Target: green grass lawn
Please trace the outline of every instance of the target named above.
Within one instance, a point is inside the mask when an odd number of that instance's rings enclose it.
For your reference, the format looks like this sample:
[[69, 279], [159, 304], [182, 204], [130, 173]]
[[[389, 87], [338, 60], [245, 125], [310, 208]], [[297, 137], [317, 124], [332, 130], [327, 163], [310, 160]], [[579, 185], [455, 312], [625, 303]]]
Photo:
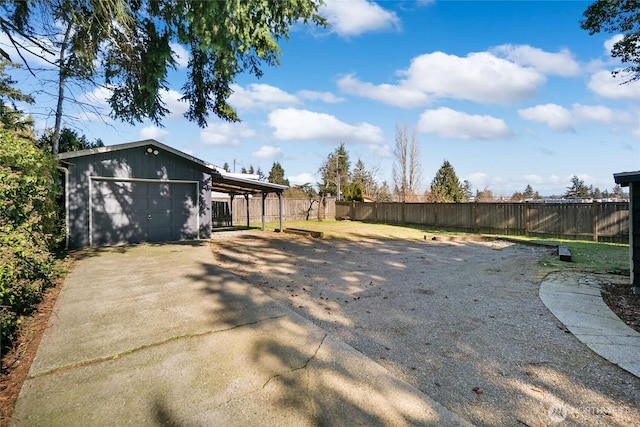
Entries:
[[[556, 257], [548, 257], [540, 260], [541, 267], [555, 270], [562, 269], [593, 271], [614, 271], [629, 272], [629, 244], [600, 243], [589, 241], [532, 238], [523, 236], [507, 236], [513, 238], [542, 243], [567, 246], [572, 254], [572, 262], [562, 262]], [[295, 228], [323, 232], [326, 238], [360, 238], [365, 237], [374, 238], [414, 240], [423, 240], [427, 234], [428, 238], [434, 235], [465, 235], [465, 233], [453, 233], [419, 227], [366, 223], [355, 221], [345, 221], [327, 220], [321, 221], [312, 220], [308, 221], [287, 221], [282, 224], [284, 228]], [[278, 228], [278, 222], [271, 222], [266, 224], [266, 230], [273, 230]], [[259, 228], [262, 224], [251, 224]], [[495, 234], [490, 237], [500, 237]]]

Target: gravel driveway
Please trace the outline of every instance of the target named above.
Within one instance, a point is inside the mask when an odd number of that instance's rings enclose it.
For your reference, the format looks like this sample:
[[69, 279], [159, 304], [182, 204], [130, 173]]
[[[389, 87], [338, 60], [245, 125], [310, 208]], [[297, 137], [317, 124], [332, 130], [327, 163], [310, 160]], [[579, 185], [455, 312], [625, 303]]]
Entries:
[[368, 238], [315, 240], [288, 234], [249, 232], [219, 236], [210, 243], [218, 265], [237, 275], [377, 362], [399, 377], [415, 386], [449, 409], [477, 425], [543, 426], [550, 425], [604, 425], [621, 426], [640, 425], [640, 380], [598, 356], [565, 330], [538, 297], [538, 286], [543, 277], [537, 259], [551, 256], [549, 250], [502, 242], [458, 242], [383, 240]]

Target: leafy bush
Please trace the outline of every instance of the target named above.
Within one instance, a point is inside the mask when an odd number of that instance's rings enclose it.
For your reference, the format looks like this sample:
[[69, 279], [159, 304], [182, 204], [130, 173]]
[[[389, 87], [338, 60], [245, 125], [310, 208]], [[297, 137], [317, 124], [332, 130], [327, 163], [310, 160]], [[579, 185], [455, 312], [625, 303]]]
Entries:
[[62, 229], [58, 213], [57, 197], [59, 193], [58, 174], [55, 161], [52, 156], [38, 149], [32, 140], [9, 130], [0, 128], [0, 267], [0, 314], [1, 350], [10, 347], [16, 333], [21, 316], [28, 314], [44, 289], [51, 284], [52, 275], [55, 262], [53, 252], [62, 237]]

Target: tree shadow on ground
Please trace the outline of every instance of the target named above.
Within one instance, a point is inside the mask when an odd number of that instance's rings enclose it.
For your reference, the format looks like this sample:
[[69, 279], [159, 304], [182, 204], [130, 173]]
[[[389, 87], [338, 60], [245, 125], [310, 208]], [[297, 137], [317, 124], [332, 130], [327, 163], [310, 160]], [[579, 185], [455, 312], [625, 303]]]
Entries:
[[[565, 333], [557, 321], [538, 298], [538, 278], [535, 269], [536, 260], [547, 250], [510, 244], [491, 244], [373, 239], [321, 241], [289, 236], [253, 233], [211, 243], [216, 268], [239, 277], [368, 357], [458, 414], [478, 425], [546, 425], [554, 422], [554, 411], [559, 411], [567, 425], [603, 424], [620, 426], [640, 423], [636, 403], [640, 397], [640, 380], [594, 354], [570, 334]], [[278, 350], [268, 340], [255, 350], [255, 357], [277, 356]]]

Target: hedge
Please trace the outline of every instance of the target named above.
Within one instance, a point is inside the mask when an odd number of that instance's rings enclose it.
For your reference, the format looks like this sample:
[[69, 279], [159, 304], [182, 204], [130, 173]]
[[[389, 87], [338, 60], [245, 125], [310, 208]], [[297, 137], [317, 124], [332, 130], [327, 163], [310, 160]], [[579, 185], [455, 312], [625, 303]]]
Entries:
[[23, 315], [28, 315], [46, 287], [51, 285], [55, 263], [54, 251], [62, 238], [62, 230], [57, 200], [60, 190], [57, 166], [53, 156], [38, 149], [33, 140], [9, 130], [0, 128], [0, 322], [1, 340], [0, 345], [2, 352], [11, 347], [15, 339], [19, 324]]

